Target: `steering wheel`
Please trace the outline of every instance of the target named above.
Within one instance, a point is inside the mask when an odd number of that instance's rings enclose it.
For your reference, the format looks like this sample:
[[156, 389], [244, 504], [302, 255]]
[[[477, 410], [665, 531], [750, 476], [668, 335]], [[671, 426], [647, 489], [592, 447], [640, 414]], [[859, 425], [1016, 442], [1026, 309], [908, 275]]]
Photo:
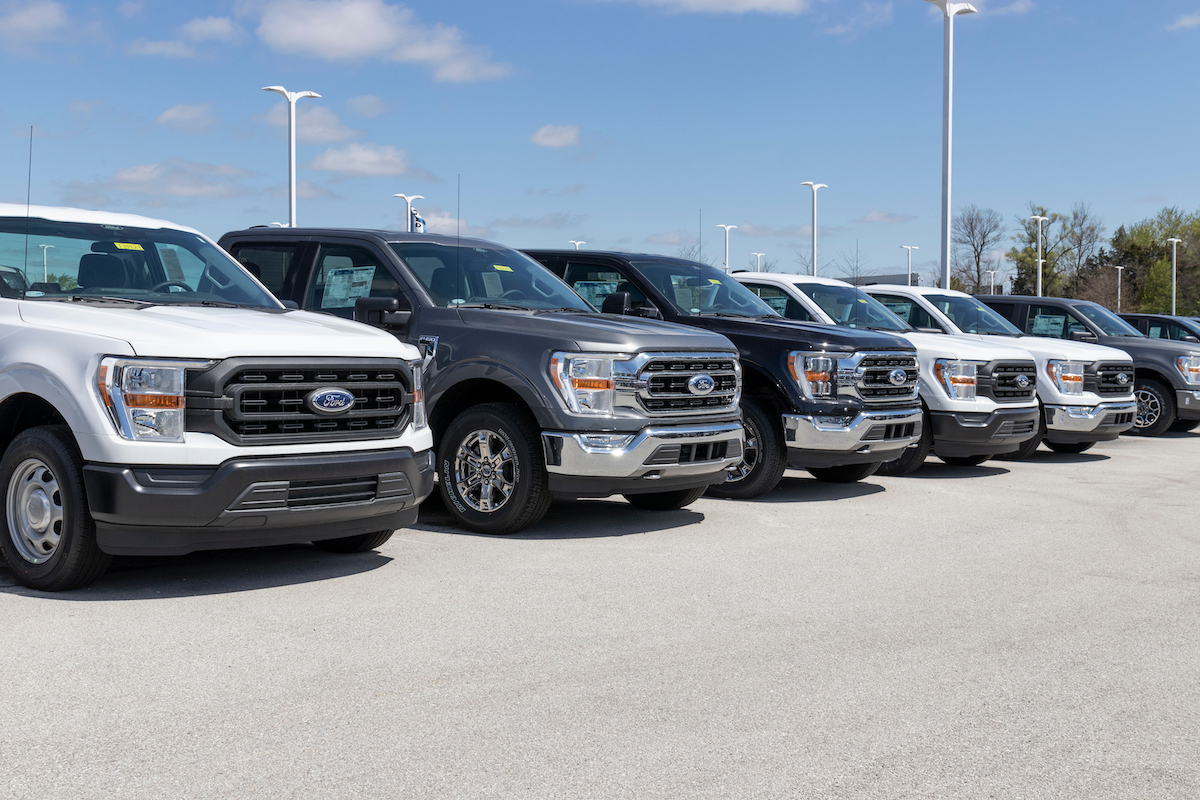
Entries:
[[523, 300], [528, 298], [523, 291], [516, 289], [511, 289], [501, 294], [499, 299], [506, 299]]
[[185, 292], [193, 292], [192, 287], [183, 281], [175, 280], [170, 280], [157, 284], [149, 290], [153, 292], [158, 292], [159, 290], [173, 286], [181, 287]]

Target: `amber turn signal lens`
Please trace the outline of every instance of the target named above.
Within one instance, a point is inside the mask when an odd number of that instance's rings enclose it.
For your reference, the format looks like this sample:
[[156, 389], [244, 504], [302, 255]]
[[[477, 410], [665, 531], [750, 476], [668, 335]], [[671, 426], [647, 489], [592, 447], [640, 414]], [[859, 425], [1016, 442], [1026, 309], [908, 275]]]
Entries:
[[611, 380], [600, 378], [572, 378], [572, 385], [575, 389], [586, 390], [606, 390], [614, 388]]
[[126, 394], [124, 398], [126, 406], [130, 408], [167, 409], [184, 408], [184, 400], [183, 396], [170, 395]]

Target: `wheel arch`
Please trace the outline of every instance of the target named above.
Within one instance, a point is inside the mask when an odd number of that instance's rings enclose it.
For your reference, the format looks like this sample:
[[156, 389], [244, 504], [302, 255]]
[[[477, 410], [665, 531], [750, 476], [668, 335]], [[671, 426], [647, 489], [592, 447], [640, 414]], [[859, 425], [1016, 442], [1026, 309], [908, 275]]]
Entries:
[[0, 404], [0, 452], [5, 451], [16, 437], [22, 432], [31, 428], [47, 425], [61, 425], [69, 427], [66, 418], [53, 404], [38, 395], [26, 392], [21, 392], [5, 398]]
[[440, 394], [430, 416], [430, 425], [436, 444], [440, 442], [442, 435], [456, 417], [467, 409], [484, 404], [497, 402], [518, 406], [530, 412], [532, 406], [518, 391], [508, 384], [488, 378], [467, 378], [456, 383]]

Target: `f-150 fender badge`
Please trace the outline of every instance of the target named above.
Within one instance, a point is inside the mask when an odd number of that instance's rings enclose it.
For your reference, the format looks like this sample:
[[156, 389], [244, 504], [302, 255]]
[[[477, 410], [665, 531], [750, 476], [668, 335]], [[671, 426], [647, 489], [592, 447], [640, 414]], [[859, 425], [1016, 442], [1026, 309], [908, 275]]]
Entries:
[[350, 411], [356, 401], [352, 392], [335, 387], [317, 389], [308, 394], [305, 401], [310, 410], [318, 414], [330, 416], [342, 414]]

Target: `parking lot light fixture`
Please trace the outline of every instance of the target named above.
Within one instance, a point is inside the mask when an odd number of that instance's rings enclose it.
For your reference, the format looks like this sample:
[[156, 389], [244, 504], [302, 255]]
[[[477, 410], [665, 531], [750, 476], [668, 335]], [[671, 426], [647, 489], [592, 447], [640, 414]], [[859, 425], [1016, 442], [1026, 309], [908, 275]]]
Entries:
[[413, 232], [413, 222], [412, 205], [413, 201], [420, 199], [426, 199], [422, 196], [418, 195], [409, 196], [404, 194], [394, 194], [393, 197], [398, 197], [404, 199], [406, 203], [406, 212], [407, 224], [406, 229], [409, 233]]
[[573, 244], [576, 250], [579, 250], [581, 245], [586, 244], [586, 241], [578, 240], [569, 240], [569, 243]]
[[725, 253], [724, 270], [727, 274], [729, 271], [729, 231], [738, 227], [735, 225], [727, 225], [721, 224], [716, 226], [725, 230]]
[[1042, 224], [1048, 221], [1048, 217], [1035, 215], [1028, 218], [1032, 221], [1036, 221], [1038, 226], [1037, 249], [1037, 266], [1036, 289], [1036, 296], [1042, 296], [1043, 282], [1042, 268], [1045, 261], [1042, 257], [1043, 239]]
[[807, 181], [800, 184], [811, 187], [812, 191], [812, 243], [811, 254], [812, 260], [810, 272], [812, 276], [816, 276], [817, 272], [817, 193], [820, 188], [828, 188], [828, 185], [815, 183], [811, 181]]
[[1120, 314], [1121, 306], [1121, 279], [1122, 271], [1127, 267], [1116, 265], [1109, 265], [1118, 271], [1117, 301], [1117, 306], [1116, 311]]
[[39, 247], [41, 247], [43, 251], [43, 282], [48, 282], [47, 263], [46, 257], [48, 249], [52, 249], [56, 246], [47, 244], [40, 244]]
[[908, 270], [907, 285], [912, 286], [912, 250], [919, 249], [919, 246], [901, 246], [902, 249], [906, 249], [908, 252]]
[[995, 294], [995, 290], [994, 277], [998, 270], [986, 270], [989, 274], [989, 294]]
[[1177, 250], [1178, 244], [1182, 242], [1182, 239], [1173, 237], [1167, 240], [1172, 246], [1172, 297], [1171, 314], [1176, 316], [1177, 290]]
[[756, 271], [761, 272], [761, 259], [766, 253], [752, 253], [757, 259], [757, 264]]
[[268, 91], [282, 95], [288, 101], [289, 115], [288, 127], [289, 131], [289, 227], [296, 227], [296, 164], [295, 151], [296, 103], [298, 99], [309, 97], [314, 98], [321, 98], [320, 94], [310, 91], [290, 92], [281, 86], [263, 87], [262, 91]]

